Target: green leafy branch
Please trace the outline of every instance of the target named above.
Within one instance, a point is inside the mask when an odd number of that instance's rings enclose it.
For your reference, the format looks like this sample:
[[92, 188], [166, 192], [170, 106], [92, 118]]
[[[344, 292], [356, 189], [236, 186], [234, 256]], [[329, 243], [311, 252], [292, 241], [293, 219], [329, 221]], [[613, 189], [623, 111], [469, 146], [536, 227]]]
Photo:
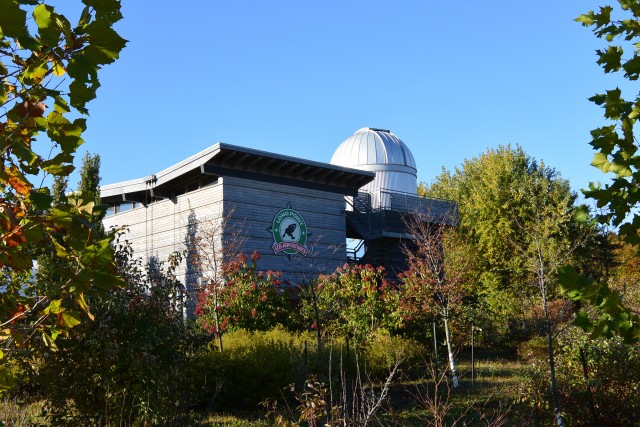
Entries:
[[582, 308], [577, 312], [574, 324], [586, 331], [591, 333], [594, 338], [602, 336], [609, 338], [618, 335], [623, 338], [626, 343], [635, 343], [640, 342], [640, 316], [624, 306], [622, 297], [617, 291], [610, 289], [606, 283], [597, 283], [594, 279], [585, 277], [579, 274], [574, 267], [563, 267], [558, 270], [558, 274], [561, 290], [565, 296], [574, 301], [586, 302], [599, 310], [597, 317], [589, 315], [587, 311]]
[[[90, 195], [79, 194], [54, 207], [50, 189], [34, 182], [47, 176], [66, 177], [72, 172], [75, 153], [84, 142], [82, 136], [86, 128], [86, 118], [67, 118], [88, 115], [87, 103], [94, 99], [100, 85], [98, 74], [102, 67], [115, 61], [127, 42], [111, 27], [122, 18], [119, 0], [83, 0], [84, 7], [77, 24], [73, 28], [68, 19], [45, 2], [32, 0], [0, 0], [0, 268], [7, 284], [6, 289], [0, 296], [0, 341], [4, 356], [16, 348], [29, 349], [33, 347], [33, 337], [41, 336], [46, 349], [57, 350], [56, 337], [67, 334], [85, 317], [92, 318], [87, 297], [97, 290], [106, 289], [124, 283], [117, 276], [111, 240], [114, 236], [105, 236], [98, 225], [104, 208], [96, 204]], [[44, 280], [32, 278], [33, 260], [45, 254], [54, 254], [58, 260], [55, 278]], [[52, 142], [49, 150], [37, 152], [34, 143], [39, 137]], [[8, 371], [3, 365], [0, 369], [0, 390], [10, 384]]]
[[[636, 211], [640, 200], [640, 157], [637, 153], [638, 142], [634, 134], [634, 127], [640, 114], [640, 96], [636, 95], [632, 100], [625, 99], [619, 87], [593, 96], [589, 100], [604, 109], [604, 117], [613, 123], [591, 131], [592, 140], [590, 144], [596, 152], [592, 164], [603, 172], [613, 174], [612, 182], [605, 185], [591, 183], [588, 190], [583, 190], [586, 196], [595, 200], [598, 208], [604, 209], [604, 213], [597, 215], [596, 220], [600, 223], [613, 225], [625, 241], [634, 245], [640, 245], [640, 217]], [[625, 79], [635, 82], [640, 76], [640, 5], [637, 0], [618, 0], [619, 10], [609, 6], [600, 7], [598, 12], [591, 11], [578, 17], [576, 21], [587, 27], [591, 27], [596, 37], [605, 39], [608, 47], [596, 51], [598, 58], [597, 62], [607, 74], [622, 72]], [[593, 279], [580, 276], [574, 268], [561, 268], [558, 272], [560, 285], [565, 295], [575, 301], [587, 302], [598, 309], [598, 317], [592, 320], [584, 309], [578, 311], [574, 324], [590, 332], [594, 337], [620, 335], [628, 342], [640, 342], [640, 318], [624, 305], [621, 296], [605, 283], [597, 283]], [[589, 220], [583, 211], [582, 216]]]

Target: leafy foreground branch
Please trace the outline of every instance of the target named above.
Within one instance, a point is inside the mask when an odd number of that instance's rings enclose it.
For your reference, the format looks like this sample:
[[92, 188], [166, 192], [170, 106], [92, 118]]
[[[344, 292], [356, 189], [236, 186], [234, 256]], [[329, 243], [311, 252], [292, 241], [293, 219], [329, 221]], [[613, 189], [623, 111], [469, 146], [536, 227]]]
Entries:
[[[48, 3], [23, 0], [1, 0], [0, 5], [0, 271], [5, 289], [0, 295], [0, 360], [0, 391], [8, 389], [13, 381], [13, 373], [7, 366], [15, 354], [30, 357], [40, 351], [40, 341], [48, 351], [57, 351], [57, 338], [70, 336], [70, 330], [86, 319], [94, 319], [87, 301], [96, 290], [106, 290], [124, 283], [117, 277], [111, 237], [102, 233], [98, 222], [105, 208], [97, 205], [91, 195], [80, 193], [70, 197], [62, 204], [54, 204], [54, 195], [42, 182], [51, 177], [66, 177], [72, 172], [75, 153], [83, 142], [82, 135], [86, 128], [87, 103], [94, 99], [100, 85], [98, 74], [102, 67], [115, 61], [126, 43], [111, 27], [121, 18], [119, 0], [85, 0], [78, 23], [74, 26]], [[48, 281], [32, 279], [33, 260], [45, 254], [55, 254], [58, 260], [55, 278]], [[35, 144], [40, 138], [51, 144]], [[35, 151], [38, 147], [45, 147], [41, 152]]]
[[[640, 96], [637, 91], [631, 98], [625, 98], [620, 87], [592, 96], [589, 100], [604, 109], [604, 116], [611, 124], [599, 127], [591, 131], [592, 140], [590, 144], [596, 152], [591, 164], [605, 173], [613, 175], [611, 182], [605, 185], [591, 183], [585, 195], [594, 200], [603, 212], [595, 217], [598, 222], [618, 227], [620, 236], [627, 242], [636, 246], [640, 245], [640, 216], [637, 211], [640, 200], [640, 194], [637, 190], [640, 185], [640, 159], [635, 129], [640, 112]], [[591, 29], [596, 37], [606, 41], [608, 47], [596, 51], [598, 58], [597, 62], [605, 73], [622, 73], [624, 78], [633, 83], [640, 78], [640, 4], [633, 0], [618, 0], [618, 7], [606, 6], [579, 16], [576, 21]], [[590, 319], [584, 310], [578, 313], [575, 324], [597, 336], [611, 336], [618, 333], [627, 342], [640, 342], [640, 317], [623, 305], [620, 295], [610, 289], [607, 283], [581, 277], [573, 269], [563, 269], [560, 275], [565, 294], [575, 301], [586, 301], [599, 309], [600, 313], [595, 321]]]

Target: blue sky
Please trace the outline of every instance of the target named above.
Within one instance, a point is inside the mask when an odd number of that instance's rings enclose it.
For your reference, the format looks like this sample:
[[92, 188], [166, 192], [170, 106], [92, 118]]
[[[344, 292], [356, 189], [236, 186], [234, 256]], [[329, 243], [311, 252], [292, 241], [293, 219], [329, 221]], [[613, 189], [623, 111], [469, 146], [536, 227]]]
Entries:
[[604, 44], [572, 19], [603, 3], [592, 1], [473, 1], [443, 2], [421, 1], [217, 1], [147, 2], [124, 0], [124, 19], [116, 28], [130, 42], [118, 62], [104, 68], [98, 98], [90, 104], [91, 118], [81, 155], [87, 150], [101, 155], [103, 185], [153, 174], [219, 141], [328, 163], [338, 144], [363, 126], [390, 129], [410, 147], [417, 162], [419, 179], [429, 182], [445, 168], [451, 169], [491, 147], [519, 144], [532, 156], [559, 170], [576, 191], [591, 182], [607, 178], [589, 164], [593, 155], [588, 131], [604, 123], [600, 109], [586, 100], [589, 96], [622, 83], [621, 77], [605, 76], [595, 62], [595, 49]]

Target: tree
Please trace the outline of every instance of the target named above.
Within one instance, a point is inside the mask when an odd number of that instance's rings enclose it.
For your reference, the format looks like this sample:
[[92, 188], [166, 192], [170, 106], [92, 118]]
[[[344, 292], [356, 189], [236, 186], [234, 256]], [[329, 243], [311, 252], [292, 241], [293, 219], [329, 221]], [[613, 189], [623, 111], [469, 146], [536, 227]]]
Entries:
[[611, 288], [619, 293], [626, 306], [635, 314], [640, 314], [640, 253], [638, 247], [621, 241], [617, 235], [611, 234], [608, 238], [612, 240], [614, 245], [613, 252], [614, 262], [609, 277], [609, 284]]
[[[111, 28], [121, 17], [119, 0], [83, 0], [85, 7], [76, 26], [72, 27], [68, 19], [46, 3], [27, 0], [0, 0], [0, 266], [8, 284], [0, 297], [0, 313], [2, 350], [0, 357], [20, 347], [22, 351], [30, 345], [33, 336], [39, 336], [49, 349], [56, 349], [56, 337], [66, 334], [86, 316], [92, 317], [86, 298], [96, 288], [106, 289], [121, 283], [117, 278], [110, 236], [98, 236], [93, 220], [100, 210], [94, 203], [71, 196], [65, 204], [53, 206], [54, 199], [49, 188], [33, 184], [51, 176], [64, 178], [72, 171], [75, 152], [83, 142], [82, 135], [87, 125], [84, 117], [70, 120], [66, 117], [88, 115], [87, 103], [94, 99], [99, 86], [98, 71], [105, 65], [115, 61], [126, 42]], [[47, 251], [53, 252], [65, 262], [58, 272], [62, 285], [54, 283], [35, 283], [31, 278], [32, 260]], [[0, 369], [0, 388], [6, 388], [10, 383], [11, 372], [3, 365]], [[51, 148], [36, 153], [38, 137], [51, 140]], [[66, 246], [57, 244], [57, 235], [64, 235]]]
[[405, 246], [409, 270], [399, 275], [401, 282], [401, 311], [406, 319], [430, 320], [434, 318], [441, 318], [444, 324], [449, 365], [453, 378], [453, 386], [458, 387], [458, 379], [452, 342], [450, 323], [455, 310], [460, 304], [468, 289], [464, 289], [473, 282], [473, 260], [469, 252], [465, 250], [464, 243], [460, 235], [453, 229], [446, 225], [430, 223], [428, 214], [415, 214], [407, 223], [410, 234], [413, 236], [413, 241]]
[[187, 407], [184, 387], [187, 358], [186, 329], [171, 297], [180, 286], [175, 273], [181, 259], [180, 254], [172, 254], [166, 263], [152, 262], [145, 266], [140, 258], [135, 258], [129, 242], [123, 239], [124, 233], [120, 232], [114, 243], [119, 275], [125, 279], [126, 285], [93, 295], [88, 298], [94, 317], [93, 321], [83, 322], [75, 327], [73, 336], [56, 340], [58, 351], [45, 353], [43, 358], [22, 360], [17, 398], [27, 399], [26, 403], [45, 402], [43, 410], [52, 425], [66, 426], [89, 425], [173, 425], [178, 422], [175, 417]]
[[[81, 177], [76, 195], [82, 199], [96, 204], [100, 204], [99, 192], [100, 170], [100, 160], [99, 155], [90, 156], [88, 152], [83, 158], [80, 177]], [[61, 277], [58, 272], [68, 267], [66, 260], [58, 256], [55, 251], [50, 251], [41, 254], [37, 259], [36, 279], [39, 284], [46, 283], [50, 288], [52, 283], [59, 282]], [[68, 183], [68, 176], [55, 176], [52, 188], [53, 196], [52, 207], [60, 207], [65, 205], [68, 200], [66, 192]], [[101, 222], [104, 212], [96, 209], [95, 214], [91, 219], [92, 222], [91, 227], [96, 230], [97, 235], [104, 237], [104, 229]], [[57, 232], [52, 234], [51, 238], [55, 239], [56, 245], [63, 247], [68, 251], [69, 249], [65, 243], [65, 237], [64, 233]], [[65, 283], [57, 283], [56, 286], [63, 286]]]
[[66, 195], [68, 184], [68, 176], [55, 176], [51, 191], [52, 191], [52, 207], [62, 206], [66, 201], [67, 193]]
[[567, 316], [562, 316], [562, 310], [568, 311], [567, 306], [560, 301], [556, 308], [560, 313], [552, 314], [553, 301], [558, 300], [557, 273], [558, 269], [566, 265], [571, 261], [570, 257], [576, 248], [584, 243], [584, 240], [571, 235], [569, 229], [572, 225], [573, 211], [565, 209], [570, 203], [568, 199], [565, 203], [554, 204], [552, 200], [546, 200], [543, 194], [539, 200], [540, 205], [534, 206], [527, 218], [518, 218], [518, 223], [522, 221], [521, 232], [522, 238], [512, 243], [515, 249], [525, 260], [526, 281], [539, 292], [539, 302], [543, 317], [543, 333], [547, 342], [548, 361], [550, 374], [550, 385], [552, 401], [557, 425], [563, 426], [563, 418], [559, 403], [555, 361], [554, 342], [556, 335], [558, 322], [562, 322]]
[[321, 274], [314, 285], [314, 293], [304, 293], [301, 309], [305, 318], [311, 321], [311, 329], [318, 329], [327, 337], [345, 338], [354, 342], [356, 347], [366, 346], [374, 336], [375, 332], [380, 329], [392, 329], [399, 325], [398, 302], [398, 290], [396, 285], [386, 280], [383, 267], [374, 267], [370, 265], [352, 265], [346, 264], [330, 275]]
[[97, 204], [100, 204], [100, 158], [99, 154], [90, 155], [87, 151], [82, 160], [82, 166], [80, 170], [80, 181], [78, 187], [78, 193], [84, 198]]
[[254, 251], [250, 259], [245, 254], [239, 254], [236, 259], [228, 262], [221, 266], [221, 274], [224, 279], [221, 286], [215, 286], [209, 282], [200, 295], [197, 310], [198, 322], [207, 330], [214, 333], [219, 339], [219, 350], [222, 351], [222, 334], [232, 328], [240, 328], [252, 331], [266, 331], [280, 324], [284, 324], [289, 313], [289, 307], [287, 301], [287, 296], [280, 279], [282, 273], [270, 270], [266, 272], [257, 270], [257, 263], [260, 257], [258, 252]]
[[[636, 246], [640, 245], [640, 215], [637, 210], [640, 200], [640, 157], [637, 152], [639, 145], [634, 132], [640, 112], [640, 95], [635, 91], [631, 98], [624, 98], [620, 87], [593, 95], [589, 100], [604, 108], [604, 117], [611, 123], [592, 130], [590, 144], [596, 152], [591, 164], [605, 173], [613, 175], [611, 182], [603, 185], [591, 183], [584, 195], [596, 201], [597, 207], [604, 211], [595, 216], [596, 221], [618, 228], [619, 235], [627, 242]], [[576, 21], [587, 27], [591, 27], [596, 37], [606, 41], [606, 48], [597, 50], [598, 63], [606, 73], [623, 73], [623, 78], [631, 82], [637, 81], [640, 76], [640, 4], [632, 0], [618, 0], [618, 7], [606, 6], [579, 16]], [[580, 276], [573, 267], [565, 267], [560, 272], [562, 288], [566, 295], [573, 300], [587, 302], [599, 308], [599, 316], [595, 319], [588, 316], [585, 310], [580, 310], [576, 317], [576, 324], [596, 336], [611, 336], [618, 333], [627, 342], [640, 342], [640, 317], [623, 304], [620, 293], [610, 288], [606, 282], [589, 277]], [[581, 216], [587, 222], [589, 217], [585, 209]]]
[[[221, 210], [218, 216], [204, 220], [198, 221], [194, 211], [189, 215], [187, 236], [185, 242], [185, 251], [187, 266], [185, 286], [197, 286], [198, 298], [196, 314], [200, 316], [209, 314], [209, 320], [201, 317], [199, 322], [217, 338], [219, 351], [223, 350], [222, 336], [226, 328], [222, 326], [222, 320], [220, 314], [222, 307], [222, 293], [225, 283], [223, 268], [225, 264], [233, 260], [240, 255], [245, 239], [241, 224], [232, 222], [233, 210], [226, 211]], [[180, 297], [185, 305], [188, 295], [184, 295]]]
[[[640, 182], [640, 156], [637, 155], [638, 143], [634, 134], [634, 127], [640, 112], [640, 94], [629, 100], [622, 98], [622, 89], [616, 88], [593, 96], [588, 99], [604, 109], [604, 117], [614, 123], [591, 131], [592, 140], [589, 144], [597, 151], [591, 164], [604, 172], [613, 174], [612, 182], [603, 186], [592, 183], [585, 195], [595, 200], [599, 208], [606, 208], [606, 212], [598, 216], [600, 220], [619, 228], [620, 234], [629, 242], [640, 245], [640, 215], [633, 210], [640, 202], [640, 193], [636, 190]], [[575, 19], [584, 26], [592, 28], [597, 38], [606, 38], [607, 48], [597, 50], [598, 63], [606, 73], [623, 73], [623, 77], [631, 81], [636, 81], [640, 76], [640, 4], [631, 0], [618, 0], [620, 9], [615, 9], [611, 6], [602, 6], [598, 12], [591, 11]]]
[[533, 213], [540, 204], [548, 204], [562, 211], [571, 211], [573, 204], [569, 183], [561, 178], [555, 170], [537, 162], [525, 153], [521, 147], [501, 146], [496, 149], [490, 149], [471, 160], [467, 160], [453, 172], [444, 170], [431, 185], [420, 184], [419, 192], [423, 195], [457, 201], [459, 213], [459, 233], [466, 237], [464, 241], [468, 252], [477, 255], [475, 264], [477, 280], [476, 293], [495, 318], [506, 319], [525, 319], [526, 310], [535, 295], [535, 289], [526, 284], [526, 259], [519, 253], [513, 251], [513, 243], [522, 244], [522, 229], [527, 228], [534, 219]]

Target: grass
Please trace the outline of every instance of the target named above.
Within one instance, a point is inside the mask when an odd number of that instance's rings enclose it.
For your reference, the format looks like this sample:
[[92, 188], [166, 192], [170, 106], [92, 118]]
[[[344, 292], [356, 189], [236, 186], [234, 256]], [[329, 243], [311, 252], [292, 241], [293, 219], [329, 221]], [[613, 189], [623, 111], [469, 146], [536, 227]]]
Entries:
[[506, 414], [513, 423], [515, 420], [524, 421], [514, 410], [513, 401], [514, 392], [520, 383], [521, 375], [527, 368], [518, 362], [502, 359], [500, 360], [484, 360], [476, 361], [476, 377], [472, 383], [470, 362], [463, 360], [458, 364], [459, 378], [459, 387], [454, 390], [448, 379], [443, 377], [438, 387], [438, 397], [435, 396], [435, 386], [432, 372], [426, 372], [422, 379], [402, 382], [395, 387], [395, 394], [388, 411], [382, 417], [388, 425], [424, 426], [434, 423], [434, 414], [439, 415], [449, 426], [457, 420], [463, 420], [468, 425], [487, 425], [487, 418], [491, 419]]
[[[469, 361], [463, 360], [459, 363], [460, 385], [458, 389], [451, 392], [447, 398], [447, 384], [441, 383], [439, 389], [443, 399], [442, 405], [446, 406], [446, 419], [450, 424], [454, 420], [462, 417], [468, 425], [487, 425], [481, 422], [481, 418], [493, 412], [497, 415], [508, 412], [509, 424], [526, 424], [526, 420], [512, 404], [513, 395], [520, 382], [521, 374], [528, 368], [516, 361], [502, 359], [498, 360], [476, 360], [476, 377], [473, 386], [471, 380], [471, 365]], [[424, 426], [433, 421], [433, 404], [429, 405], [429, 395], [433, 401], [434, 382], [431, 375], [425, 370], [422, 379], [403, 378], [393, 386], [386, 406], [379, 416], [380, 425], [401, 426]], [[261, 426], [271, 425], [265, 421], [263, 412], [257, 410], [253, 412], [237, 412], [208, 415], [198, 426], [222, 427]]]
[[3, 399], [5, 400], [0, 400], [0, 426], [24, 427], [33, 425], [43, 421], [40, 416], [42, 404], [23, 405], [13, 400]]
[[258, 410], [254, 411], [239, 411], [232, 414], [226, 414], [222, 413], [218, 414], [212, 414], [206, 417], [198, 426], [233, 427], [264, 426], [269, 426], [272, 424], [267, 421], [263, 412]]
[[[443, 377], [438, 387], [439, 400], [434, 399], [435, 384], [433, 372], [426, 366], [411, 369], [401, 375], [391, 388], [387, 400], [378, 414], [378, 425], [398, 426], [453, 425], [456, 420], [464, 420], [465, 425], [490, 425], [487, 420], [506, 414], [507, 420], [506, 425], [528, 425], [530, 421], [526, 414], [530, 413], [529, 409], [516, 406], [513, 402], [522, 378], [528, 367], [516, 361], [498, 358], [484, 358], [476, 361], [476, 378], [471, 382], [471, 365], [469, 360], [460, 355], [458, 362], [460, 385], [456, 390], [452, 390], [447, 376]], [[265, 412], [261, 407], [254, 410], [231, 410], [225, 408], [216, 413], [187, 413], [179, 425], [199, 427], [236, 427], [273, 425], [265, 417]], [[15, 402], [6, 401], [0, 402], [0, 425], [22, 426], [33, 425], [34, 421], [45, 421], [38, 418], [41, 406], [22, 407]], [[462, 425], [461, 421], [456, 425]]]

